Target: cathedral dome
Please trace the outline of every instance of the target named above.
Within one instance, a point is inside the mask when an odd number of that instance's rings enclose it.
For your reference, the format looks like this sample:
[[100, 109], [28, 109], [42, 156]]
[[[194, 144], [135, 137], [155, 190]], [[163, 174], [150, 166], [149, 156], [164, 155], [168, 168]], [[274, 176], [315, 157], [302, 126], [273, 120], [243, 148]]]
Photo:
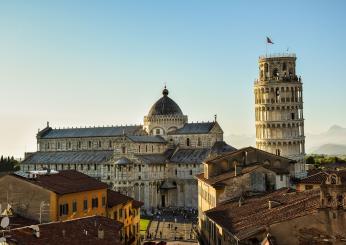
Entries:
[[148, 116], [167, 115], [177, 115], [181, 116], [183, 115], [182, 111], [178, 105], [172, 99], [168, 97], [168, 91], [165, 87], [162, 93], [163, 95], [151, 108], [149, 112]]

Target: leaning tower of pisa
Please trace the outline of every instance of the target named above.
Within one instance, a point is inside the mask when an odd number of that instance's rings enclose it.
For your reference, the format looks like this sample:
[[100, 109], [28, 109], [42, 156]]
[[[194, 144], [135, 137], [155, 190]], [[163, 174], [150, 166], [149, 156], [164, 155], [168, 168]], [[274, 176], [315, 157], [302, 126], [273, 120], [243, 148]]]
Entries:
[[296, 75], [296, 54], [274, 54], [259, 57], [259, 77], [255, 82], [254, 86], [255, 102], [256, 140], [256, 147], [259, 149], [296, 160], [298, 163], [294, 165], [294, 173], [296, 177], [301, 177], [305, 175], [305, 163], [304, 159], [305, 153], [305, 143], [304, 128], [303, 107], [302, 84], [301, 78]]

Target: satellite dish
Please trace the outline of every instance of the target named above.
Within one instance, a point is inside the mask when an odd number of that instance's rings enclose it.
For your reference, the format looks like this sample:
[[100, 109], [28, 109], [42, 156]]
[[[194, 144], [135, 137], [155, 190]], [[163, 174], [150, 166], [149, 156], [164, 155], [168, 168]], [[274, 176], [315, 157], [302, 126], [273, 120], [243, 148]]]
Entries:
[[9, 224], [9, 219], [6, 215], [6, 217], [2, 218], [0, 225], [3, 229], [7, 228]]

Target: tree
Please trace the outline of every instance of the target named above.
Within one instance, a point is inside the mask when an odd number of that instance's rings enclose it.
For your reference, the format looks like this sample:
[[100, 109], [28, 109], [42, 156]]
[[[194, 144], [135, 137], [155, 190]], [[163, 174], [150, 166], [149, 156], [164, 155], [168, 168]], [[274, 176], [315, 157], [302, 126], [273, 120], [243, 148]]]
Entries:
[[306, 158], [306, 164], [313, 164], [314, 166], [315, 162], [315, 158], [312, 156], [310, 156]]

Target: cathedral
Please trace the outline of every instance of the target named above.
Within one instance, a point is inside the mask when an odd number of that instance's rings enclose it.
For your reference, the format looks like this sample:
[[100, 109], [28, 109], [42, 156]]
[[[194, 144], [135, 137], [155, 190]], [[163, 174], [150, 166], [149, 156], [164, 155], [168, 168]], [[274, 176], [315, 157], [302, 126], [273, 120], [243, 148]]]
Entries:
[[149, 211], [156, 208], [169, 206], [178, 207], [188, 207], [197, 208], [197, 181], [194, 176], [202, 171], [202, 163], [207, 159], [224, 152], [230, 152], [236, 149], [223, 142], [223, 131], [216, 119], [212, 122], [188, 123], [188, 116], [184, 114], [176, 102], [169, 97], [169, 92], [165, 86], [161, 97], [150, 109], [144, 120], [143, 125], [102, 127], [72, 128], [57, 129], [50, 127], [49, 122], [45, 128], [37, 133], [37, 152], [27, 153], [21, 165], [21, 170], [26, 171], [49, 169], [50, 170], [64, 170], [71, 169], [79, 171], [98, 179], [108, 184], [110, 188], [144, 202], [144, 208]]

